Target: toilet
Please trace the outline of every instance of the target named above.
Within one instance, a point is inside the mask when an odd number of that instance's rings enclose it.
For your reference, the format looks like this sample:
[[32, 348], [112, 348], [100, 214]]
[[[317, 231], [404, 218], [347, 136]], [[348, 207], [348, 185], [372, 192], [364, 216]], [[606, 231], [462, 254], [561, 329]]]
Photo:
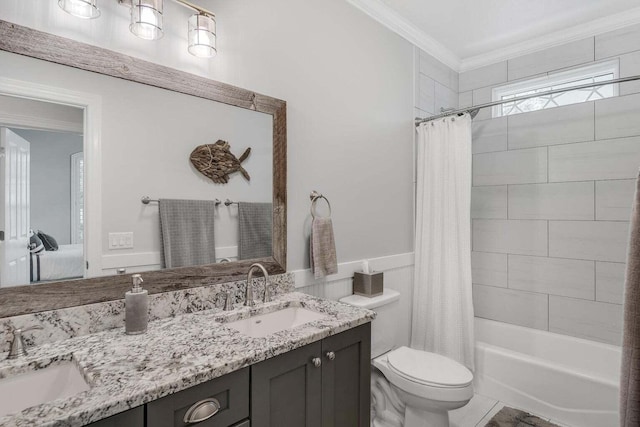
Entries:
[[385, 289], [382, 295], [370, 298], [362, 296], [352, 295], [339, 300], [343, 303], [375, 311], [377, 315], [372, 324], [372, 366], [381, 372], [389, 383], [399, 399], [404, 405], [404, 427], [449, 427], [449, 411], [460, 408], [467, 404], [473, 396], [473, 374], [465, 366], [445, 356], [397, 345], [397, 320], [400, 316], [400, 293], [391, 289]]

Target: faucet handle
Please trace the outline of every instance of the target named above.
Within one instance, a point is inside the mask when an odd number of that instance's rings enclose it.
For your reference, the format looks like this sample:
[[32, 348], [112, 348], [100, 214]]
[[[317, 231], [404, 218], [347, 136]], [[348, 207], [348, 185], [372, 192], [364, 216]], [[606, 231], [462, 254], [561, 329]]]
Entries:
[[265, 289], [263, 301], [265, 303], [270, 302], [272, 299], [272, 290], [273, 285], [272, 285], [266, 281], [265, 282]]
[[44, 328], [39, 325], [35, 325], [24, 329], [12, 327], [13, 338], [11, 342], [10, 349], [7, 359], [15, 359], [21, 356], [24, 356], [28, 354], [25, 348], [26, 346], [24, 340], [23, 334], [30, 331], [35, 330], [41, 330]]
[[233, 292], [230, 290], [226, 292], [226, 294], [225, 301], [223, 310], [226, 311], [230, 311], [234, 309], [233, 300], [232, 302], [233, 296]]

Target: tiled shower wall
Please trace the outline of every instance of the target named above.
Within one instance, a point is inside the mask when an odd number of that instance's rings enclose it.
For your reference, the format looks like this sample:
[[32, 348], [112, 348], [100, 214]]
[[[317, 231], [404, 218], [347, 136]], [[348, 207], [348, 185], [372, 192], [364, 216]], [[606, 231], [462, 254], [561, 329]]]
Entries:
[[[635, 180], [640, 164], [640, 82], [621, 84], [619, 97], [492, 119], [490, 109], [482, 110], [473, 123], [472, 254], [475, 316], [614, 344], [621, 344], [622, 300], [628, 227]], [[621, 77], [640, 74], [640, 25], [555, 47], [459, 75], [459, 106], [475, 105], [491, 101], [492, 88], [506, 83], [605, 60], [619, 60]]]
[[415, 116], [422, 118], [440, 113], [441, 108], [447, 109], [452, 108], [457, 108], [458, 104], [458, 96], [459, 86], [458, 81], [459, 77], [458, 73], [419, 49], [415, 48], [415, 74], [416, 78], [415, 85]]

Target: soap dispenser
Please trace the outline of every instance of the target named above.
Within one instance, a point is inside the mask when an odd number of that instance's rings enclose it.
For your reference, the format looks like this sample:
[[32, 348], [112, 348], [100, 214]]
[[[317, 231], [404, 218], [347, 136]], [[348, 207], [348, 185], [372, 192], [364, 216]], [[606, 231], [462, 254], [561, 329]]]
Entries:
[[125, 333], [131, 335], [144, 333], [147, 329], [148, 319], [148, 291], [143, 289], [141, 285], [143, 281], [141, 274], [136, 274], [132, 275], [133, 286], [131, 290], [125, 293]]

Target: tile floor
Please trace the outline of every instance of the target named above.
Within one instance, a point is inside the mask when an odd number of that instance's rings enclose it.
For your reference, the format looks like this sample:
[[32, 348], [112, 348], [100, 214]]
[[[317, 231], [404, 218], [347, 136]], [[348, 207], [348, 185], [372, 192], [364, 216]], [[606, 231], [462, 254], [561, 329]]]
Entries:
[[[450, 412], [450, 427], [484, 427], [494, 415], [498, 412], [505, 406], [513, 406], [479, 394], [475, 394], [471, 401], [464, 407]], [[543, 419], [559, 425], [561, 427], [570, 427], [548, 418], [541, 414], [537, 414], [533, 413]], [[531, 412], [525, 408], [516, 408], [524, 411]]]

